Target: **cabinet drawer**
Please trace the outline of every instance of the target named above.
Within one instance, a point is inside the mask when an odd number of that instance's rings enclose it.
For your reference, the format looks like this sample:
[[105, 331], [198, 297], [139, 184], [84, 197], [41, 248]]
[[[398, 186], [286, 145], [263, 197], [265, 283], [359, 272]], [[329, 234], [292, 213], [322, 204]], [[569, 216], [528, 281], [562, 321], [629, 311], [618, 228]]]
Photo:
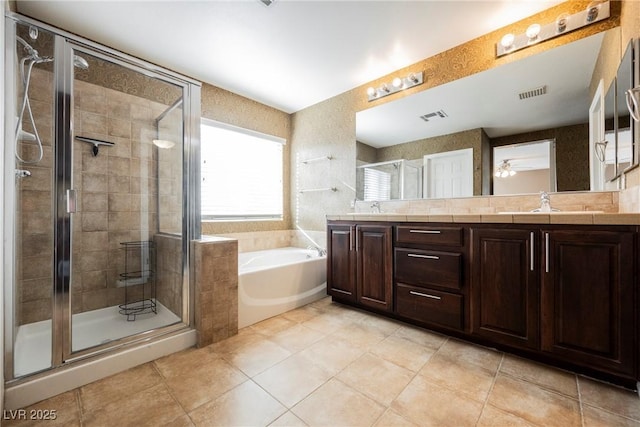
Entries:
[[436, 226], [432, 227], [426, 226], [396, 226], [396, 242], [399, 243], [425, 244], [432, 245], [455, 246], [461, 246], [463, 242], [463, 232], [462, 227], [444, 227]]
[[461, 295], [452, 294], [445, 292], [409, 286], [401, 284], [396, 284], [396, 311], [398, 315], [418, 321], [437, 324], [458, 329], [463, 329], [463, 324], [462, 307], [463, 299]]
[[402, 248], [395, 248], [395, 277], [396, 281], [414, 285], [435, 286], [456, 289], [460, 289], [462, 281], [462, 270], [461, 266], [462, 254], [436, 251], [417, 250]]

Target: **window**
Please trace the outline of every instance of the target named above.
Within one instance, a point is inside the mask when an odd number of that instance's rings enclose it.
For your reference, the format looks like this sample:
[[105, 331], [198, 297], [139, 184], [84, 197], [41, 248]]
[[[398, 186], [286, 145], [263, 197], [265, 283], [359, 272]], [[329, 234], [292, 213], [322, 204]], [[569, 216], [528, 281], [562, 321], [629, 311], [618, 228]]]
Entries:
[[380, 170], [365, 168], [364, 171], [364, 201], [371, 201], [390, 200], [391, 176], [390, 174]]
[[201, 202], [202, 220], [238, 220], [281, 219], [283, 215], [283, 151], [284, 139], [205, 119], [201, 121]]

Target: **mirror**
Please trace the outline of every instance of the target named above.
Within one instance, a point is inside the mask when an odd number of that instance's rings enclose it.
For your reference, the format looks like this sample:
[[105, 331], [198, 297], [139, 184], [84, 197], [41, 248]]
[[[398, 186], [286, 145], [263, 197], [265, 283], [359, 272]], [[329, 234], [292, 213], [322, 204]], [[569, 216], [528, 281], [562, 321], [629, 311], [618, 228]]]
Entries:
[[[366, 165], [387, 162], [403, 162], [422, 169], [424, 193], [417, 198], [427, 195], [425, 163], [425, 156], [473, 148], [472, 171], [465, 171], [473, 175], [473, 195], [492, 195], [495, 182], [492, 157], [495, 147], [549, 140], [555, 141], [555, 171], [557, 191], [589, 191], [589, 125], [590, 85], [605, 33], [603, 32], [538, 54], [411, 95], [401, 99], [358, 112], [356, 116], [357, 164], [357, 197], [364, 200]], [[393, 186], [389, 193], [398, 197], [416, 192], [398, 187], [409, 180], [390, 177], [385, 179]], [[457, 166], [452, 163], [447, 170], [450, 174]], [[530, 191], [524, 188], [521, 193]]]

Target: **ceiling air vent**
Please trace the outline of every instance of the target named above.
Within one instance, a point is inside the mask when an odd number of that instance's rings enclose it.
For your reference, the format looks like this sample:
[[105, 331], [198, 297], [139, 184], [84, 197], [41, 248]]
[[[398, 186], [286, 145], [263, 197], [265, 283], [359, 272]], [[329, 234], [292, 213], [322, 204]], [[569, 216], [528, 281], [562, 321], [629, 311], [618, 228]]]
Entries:
[[546, 85], [540, 87], [523, 92], [519, 93], [519, 99], [522, 100], [545, 94], [547, 90]]
[[273, 4], [275, 0], [257, 0], [260, 2], [264, 4], [265, 6], [269, 6]]
[[438, 117], [443, 118], [447, 117], [447, 114], [442, 110], [438, 110], [438, 111], [430, 113], [420, 116], [420, 118], [426, 122], [428, 122], [430, 118]]

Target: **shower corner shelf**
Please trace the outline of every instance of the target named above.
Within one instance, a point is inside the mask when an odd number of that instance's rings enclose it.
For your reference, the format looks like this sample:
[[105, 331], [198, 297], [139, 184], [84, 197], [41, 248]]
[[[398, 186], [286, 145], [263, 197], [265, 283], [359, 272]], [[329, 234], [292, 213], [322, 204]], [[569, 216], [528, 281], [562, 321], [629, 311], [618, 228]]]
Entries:
[[[120, 278], [117, 282], [117, 287], [124, 287], [124, 303], [119, 305], [119, 313], [127, 317], [127, 321], [135, 321], [138, 315], [149, 314], [157, 314], [155, 272], [154, 268], [155, 264], [155, 243], [151, 241], [133, 241], [120, 243], [122, 249], [125, 253], [125, 272], [120, 274]], [[134, 291], [133, 286], [139, 287]]]

